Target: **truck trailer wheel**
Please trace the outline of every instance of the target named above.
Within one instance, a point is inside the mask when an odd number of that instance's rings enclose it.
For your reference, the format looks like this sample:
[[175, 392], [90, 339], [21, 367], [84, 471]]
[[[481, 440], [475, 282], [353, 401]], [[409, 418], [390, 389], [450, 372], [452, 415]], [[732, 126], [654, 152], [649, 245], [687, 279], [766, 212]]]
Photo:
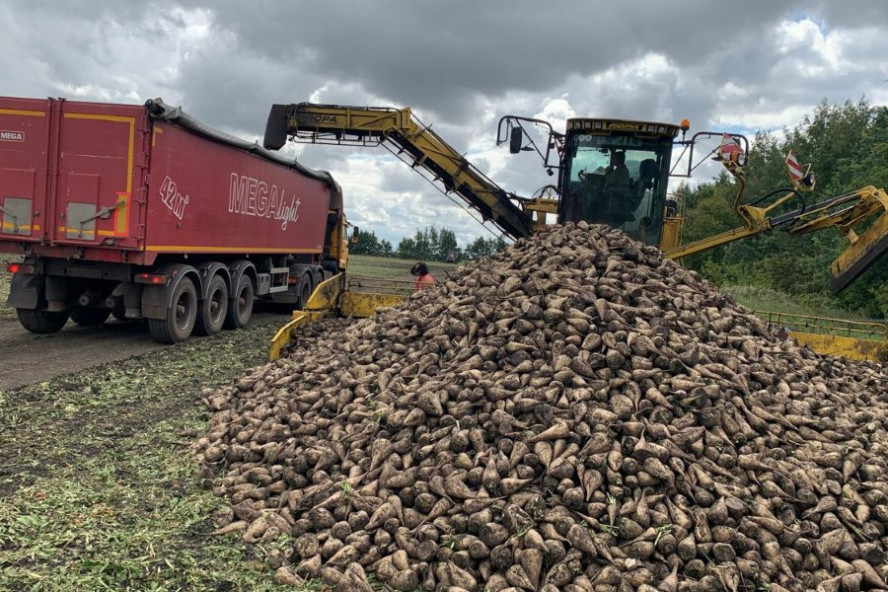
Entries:
[[60, 312], [52, 312], [40, 310], [17, 308], [16, 311], [19, 322], [25, 329], [33, 333], [40, 334], [49, 334], [57, 332], [66, 324], [70, 314], [68, 311]]
[[107, 320], [111, 313], [111, 309], [106, 308], [79, 307], [72, 310], [70, 319], [80, 326], [88, 327], [101, 325]]
[[299, 280], [296, 289], [296, 293], [298, 297], [298, 308], [303, 309], [306, 307], [313, 290], [312, 276], [310, 272], [302, 275]]
[[200, 335], [212, 335], [221, 331], [227, 315], [229, 300], [229, 294], [227, 285], [224, 279], [218, 274], [212, 277], [209, 284], [206, 297], [200, 306], [195, 329]]
[[241, 274], [237, 280], [237, 284], [234, 288], [224, 324], [225, 328], [232, 329], [242, 328], [248, 324], [252, 316], [254, 301], [254, 288], [252, 280], [245, 274]]
[[198, 303], [197, 292], [193, 281], [185, 276], [176, 287], [173, 293], [170, 306], [167, 311], [167, 319], [148, 319], [149, 330], [153, 338], [158, 342], [170, 344], [177, 343], [185, 340], [191, 335], [197, 319], [198, 311]]

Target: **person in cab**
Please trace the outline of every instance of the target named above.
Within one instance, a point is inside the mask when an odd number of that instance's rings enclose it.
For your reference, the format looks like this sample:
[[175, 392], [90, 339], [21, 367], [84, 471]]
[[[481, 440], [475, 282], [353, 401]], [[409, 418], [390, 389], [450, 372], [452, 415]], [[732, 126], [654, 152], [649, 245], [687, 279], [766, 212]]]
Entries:
[[604, 188], [605, 192], [615, 197], [629, 197], [631, 186], [630, 174], [625, 162], [625, 152], [619, 151], [615, 151], [611, 154], [610, 163], [605, 172], [605, 179]]

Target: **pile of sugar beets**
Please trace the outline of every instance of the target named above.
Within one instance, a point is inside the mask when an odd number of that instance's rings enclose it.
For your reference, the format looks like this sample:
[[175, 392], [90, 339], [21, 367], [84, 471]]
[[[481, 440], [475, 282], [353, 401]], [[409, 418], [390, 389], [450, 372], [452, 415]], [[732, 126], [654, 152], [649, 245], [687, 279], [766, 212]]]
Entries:
[[479, 591], [867, 590], [888, 588], [888, 472], [888, 372], [882, 365], [822, 356], [773, 335], [758, 317], [686, 270], [616, 230], [582, 224], [561, 226], [524, 240], [394, 307], [359, 322], [330, 321], [307, 328], [284, 360], [261, 367], [229, 387], [203, 393], [213, 412], [207, 434], [195, 446], [218, 494], [229, 498], [231, 510], [216, 517], [220, 533], [238, 532], [246, 542], [277, 541], [269, 559], [281, 584], [320, 576], [337, 590], [385, 589]]

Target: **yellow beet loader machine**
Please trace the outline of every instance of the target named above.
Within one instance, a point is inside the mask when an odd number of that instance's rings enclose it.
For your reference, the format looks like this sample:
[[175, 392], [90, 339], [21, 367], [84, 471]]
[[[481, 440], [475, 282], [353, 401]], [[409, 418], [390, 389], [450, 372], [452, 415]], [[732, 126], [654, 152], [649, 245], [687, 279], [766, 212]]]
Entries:
[[362, 318], [373, 316], [380, 308], [398, 304], [413, 292], [414, 284], [409, 282], [368, 277], [357, 277], [342, 273], [328, 279], [317, 286], [302, 310], [294, 311], [291, 320], [277, 331], [272, 340], [269, 359], [273, 361], [279, 358], [283, 350], [290, 344], [292, 332], [303, 324], [326, 317], [335, 316]]
[[[674, 259], [779, 228], [795, 236], [831, 227], [840, 230], [851, 244], [831, 266], [831, 287], [838, 292], [868, 267], [888, 248], [888, 198], [883, 190], [869, 187], [808, 205], [804, 195], [814, 190], [815, 178], [811, 171], [793, 176], [793, 186], [743, 204], [746, 185], [743, 169], [749, 141], [742, 135], [708, 131], [697, 132], [688, 139], [689, 122], [678, 124], [596, 118], [568, 118], [563, 134], [542, 120], [510, 115], [499, 120], [497, 145], [508, 143], [511, 153], [536, 152], [555, 183], [544, 186], [531, 197], [522, 197], [503, 190], [412, 114], [410, 108], [360, 107], [301, 103], [271, 107], [264, 139], [264, 148], [278, 150], [289, 140], [305, 143], [384, 147], [426, 178], [449, 197], [454, 195], [503, 233], [518, 240], [550, 224], [583, 221], [613, 225], [640, 242], [660, 247], [666, 256]], [[739, 228], [685, 246], [680, 245], [683, 219], [678, 203], [670, 199], [667, 188], [670, 177], [690, 177], [693, 170], [710, 157], [721, 163], [736, 180], [738, 188], [733, 207], [744, 224]], [[294, 313], [294, 321], [279, 334], [272, 349], [273, 359], [289, 339], [288, 330], [314, 316], [337, 312], [353, 316], [368, 316], [380, 305], [388, 305], [404, 297], [387, 289], [360, 293], [343, 275], [320, 285], [305, 310]], [[718, 147], [701, 156], [693, 152], [702, 139], [720, 139]], [[623, 161], [628, 172], [620, 178], [611, 174], [617, 161]], [[795, 199], [799, 207], [788, 213], [774, 214]]]

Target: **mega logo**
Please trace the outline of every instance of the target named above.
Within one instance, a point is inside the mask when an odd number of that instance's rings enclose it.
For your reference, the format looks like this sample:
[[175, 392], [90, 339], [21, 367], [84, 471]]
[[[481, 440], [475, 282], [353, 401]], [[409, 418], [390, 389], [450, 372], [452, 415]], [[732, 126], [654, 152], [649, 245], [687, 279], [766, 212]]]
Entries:
[[299, 217], [298, 211], [302, 201], [293, 193], [288, 195], [285, 189], [274, 184], [270, 184], [263, 180], [238, 174], [233, 172], [230, 177], [229, 212], [245, 215], [273, 219], [281, 221], [281, 230], [286, 231], [289, 223], [296, 223]]
[[18, 131], [0, 130], [0, 141], [23, 142], [25, 138], [24, 132]]

